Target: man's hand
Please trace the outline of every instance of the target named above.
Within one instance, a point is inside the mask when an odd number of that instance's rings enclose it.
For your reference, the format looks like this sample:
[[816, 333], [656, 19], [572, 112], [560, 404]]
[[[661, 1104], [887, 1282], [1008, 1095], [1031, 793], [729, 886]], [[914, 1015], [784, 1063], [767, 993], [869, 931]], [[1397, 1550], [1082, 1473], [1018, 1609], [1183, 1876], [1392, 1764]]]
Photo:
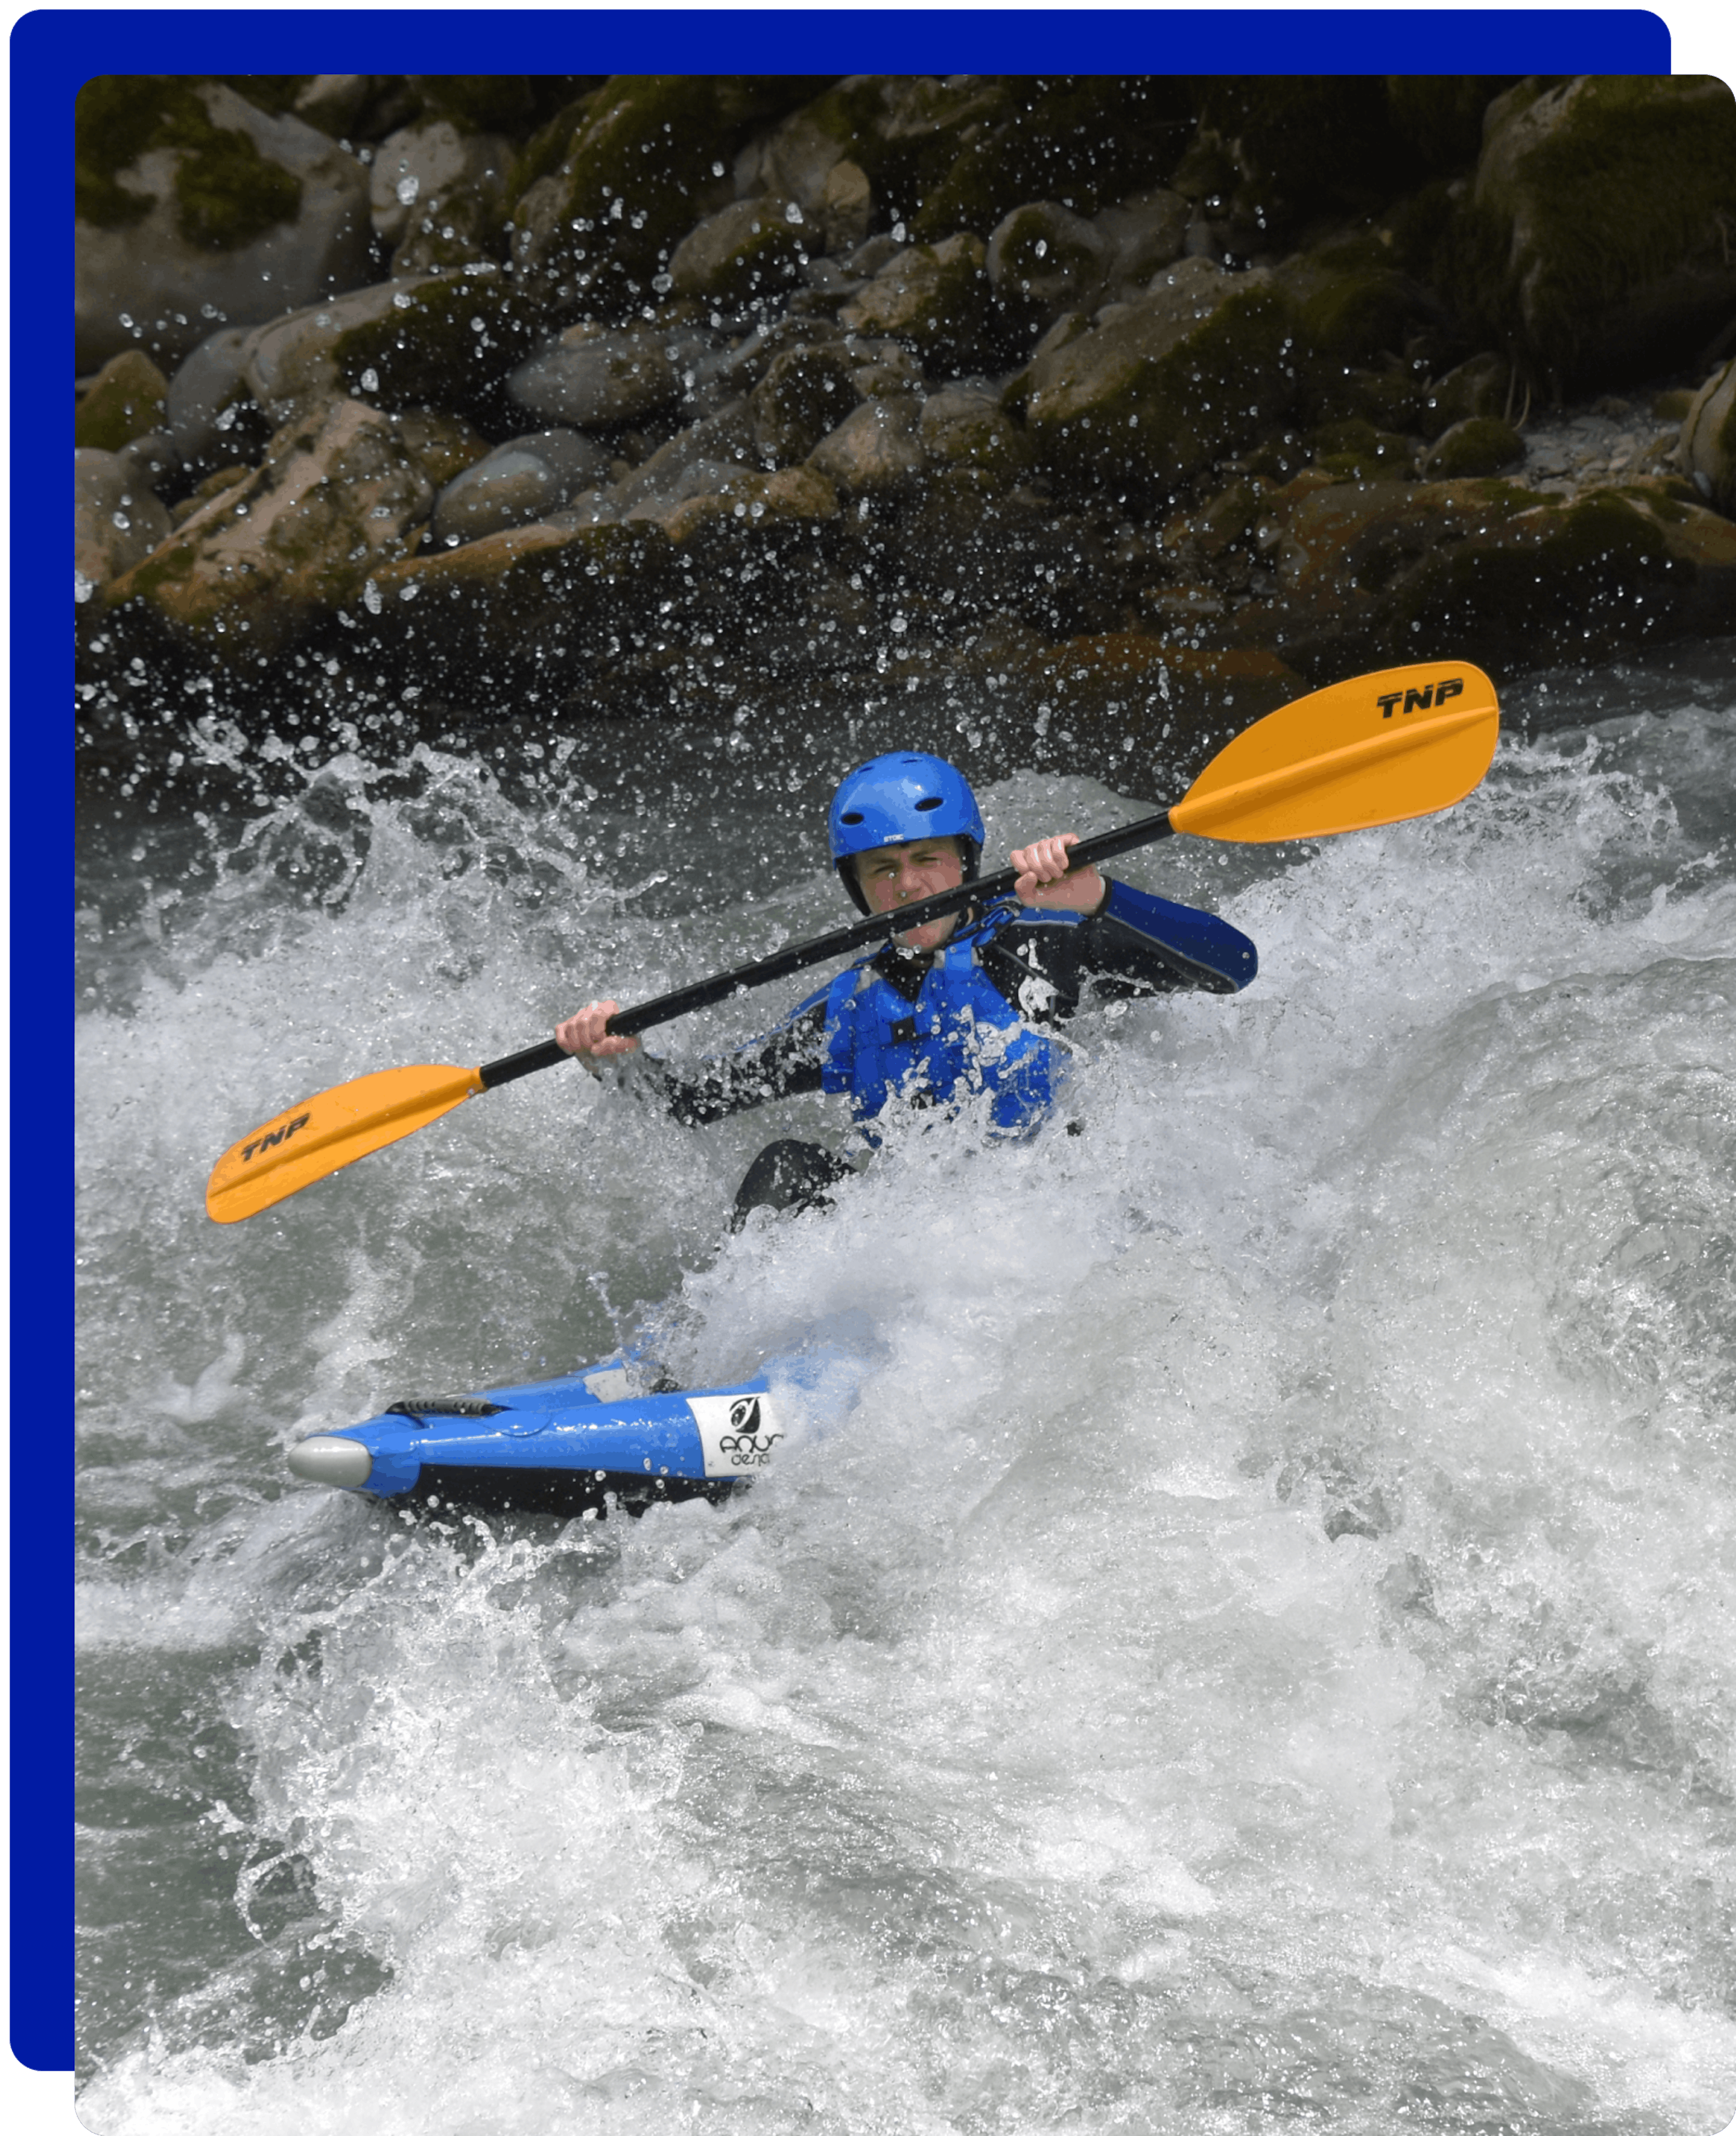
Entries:
[[559, 1024], [555, 1033], [557, 1044], [565, 1051], [579, 1057], [589, 1072], [597, 1074], [599, 1060], [638, 1051], [641, 1044], [636, 1036], [604, 1034], [608, 1018], [617, 1011], [620, 1004], [613, 1000], [589, 1003], [584, 1009]]
[[1108, 885], [1095, 867], [1088, 867], [1074, 875], [1067, 872], [1067, 849], [1080, 842], [1076, 834], [1064, 833], [1037, 841], [1010, 854], [1011, 865], [1020, 872], [1014, 888], [1018, 899], [1027, 906], [1075, 911], [1089, 916], [1101, 909], [1108, 896]]

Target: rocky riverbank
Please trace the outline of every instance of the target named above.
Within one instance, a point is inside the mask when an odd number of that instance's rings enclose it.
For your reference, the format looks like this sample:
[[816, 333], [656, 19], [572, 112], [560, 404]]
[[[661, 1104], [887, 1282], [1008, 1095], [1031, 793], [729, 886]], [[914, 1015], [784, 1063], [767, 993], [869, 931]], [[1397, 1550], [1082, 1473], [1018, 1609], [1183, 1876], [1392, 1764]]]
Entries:
[[1142, 784], [1220, 731], [1336, 674], [1439, 651], [1509, 673], [1736, 629], [1736, 108], [1709, 79], [390, 77], [98, 78], [80, 97], [76, 601], [82, 737], [107, 773], [216, 716], [257, 742], [284, 716], [344, 742], [635, 717], [729, 731], [750, 705], [849, 706], [870, 745], [919, 696], [926, 723]]

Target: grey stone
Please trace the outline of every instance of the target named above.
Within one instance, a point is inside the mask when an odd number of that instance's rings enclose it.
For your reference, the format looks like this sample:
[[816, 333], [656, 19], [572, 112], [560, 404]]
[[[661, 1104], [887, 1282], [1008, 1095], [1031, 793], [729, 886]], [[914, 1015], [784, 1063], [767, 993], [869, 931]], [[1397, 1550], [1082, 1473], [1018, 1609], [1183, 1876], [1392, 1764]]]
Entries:
[[299, 407], [336, 398], [347, 390], [335, 354], [340, 339], [352, 328], [377, 323], [406, 307], [408, 298], [431, 278], [421, 276], [378, 284], [289, 313], [255, 329], [248, 337], [242, 355], [241, 378], [254, 398], [275, 422], [282, 422]]
[[[611, 487], [607, 497], [619, 516], [657, 516], [640, 511], [642, 505], [667, 508], [693, 496], [715, 493], [717, 468], [744, 467], [755, 457], [755, 441], [749, 403], [739, 398], [720, 413], [686, 427], [656, 449], [639, 467]], [[696, 485], [691, 471], [701, 466], [708, 471], [706, 479]]]
[[326, 291], [351, 288], [366, 280], [371, 269], [366, 170], [327, 135], [293, 116], [268, 116], [223, 84], [206, 82], [196, 86], [216, 126], [245, 134], [263, 157], [292, 173], [302, 187], [299, 214], [233, 250], [205, 250], [181, 235], [172, 181], [183, 150], [151, 149], [119, 177], [128, 189], [152, 197], [153, 204], [139, 222], [111, 231], [76, 223], [75, 297], [75, 362], [80, 372], [92, 371], [122, 349], [140, 346], [166, 367], [192, 351], [218, 324], [250, 324], [308, 303]]
[[1736, 517], [1736, 359], [1732, 359], [1708, 378], [1698, 392], [1683, 422], [1675, 452], [1675, 464], [1714, 507], [1727, 516]]
[[758, 385], [776, 358], [788, 350], [845, 343], [843, 331], [832, 319], [803, 315], [788, 316], [757, 329], [718, 360], [716, 373], [719, 382], [732, 392], [747, 391]]
[[133, 475], [119, 455], [90, 447], [75, 451], [75, 600], [85, 602], [99, 585], [120, 575], [149, 555], [172, 531], [168, 512], [147, 487]]
[[249, 331], [242, 328], [222, 328], [200, 343], [183, 361], [169, 381], [165, 415], [169, 432], [185, 459], [196, 461], [211, 457], [236, 425], [240, 404], [249, 397], [242, 374]]
[[295, 97], [294, 114], [335, 138], [344, 137], [360, 116], [374, 90], [375, 77], [366, 75], [322, 74], [312, 78]]
[[801, 206], [778, 194], [769, 193], [735, 202], [701, 221], [682, 240], [670, 260], [668, 271], [675, 294], [696, 297], [732, 310], [788, 288], [798, 280], [810, 236], [818, 233], [807, 224]]
[[681, 381], [659, 340], [649, 333], [601, 329], [581, 324], [513, 371], [507, 384], [515, 403], [547, 421], [582, 428], [604, 428], [634, 420], [672, 405], [681, 397]]
[[441, 489], [435, 500], [431, 528], [437, 541], [448, 546], [508, 527], [543, 518], [606, 477], [608, 456], [590, 439], [571, 430], [552, 430], [510, 440], [472, 465]]
[[926, 459], [916, 430], [920, 405], [913, 398], [884, 396], [866, 400], [814, 449], [807, 464], [851, 496], [891, 496], [914, 487], [923, 472]]
[[164, 430], [149, 432], [131, 441], [115, 455], [124, 470], [129, 484], [138, 482], [154, 492], [160, 483], [173, 478], [182, 471], [182, 459], [172, 435]]
[[846, 158], [835, 164], [827, 176], [817, 216], [826, 251], [841, 253], [864, 242], [871, 226], [874, 204], [872, 186], [866, 172], [854, 162]]

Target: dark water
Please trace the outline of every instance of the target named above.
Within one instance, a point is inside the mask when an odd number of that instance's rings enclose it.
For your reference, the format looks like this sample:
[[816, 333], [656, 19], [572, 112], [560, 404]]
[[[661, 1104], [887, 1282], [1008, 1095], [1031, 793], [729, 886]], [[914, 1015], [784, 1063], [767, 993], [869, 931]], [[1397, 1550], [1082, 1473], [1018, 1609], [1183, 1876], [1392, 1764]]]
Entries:
[[[1736, 683], [1713, 657], [1514, 692], [1510, 740], [1481, 793], [1447, 817], [1306, 847], [1171, 847], [1126, 863], [1128, 878], [1222, 910], [1261, 945], [1254, 988], [1084, 1019], [1067, 1109], [1084, 1130], [993, 1153], [970, 1134], [900, 1135], [830, 1217], [716, 1243], [735, 1179], [770, 1133], [836, 1130], [818, 1100], [691, 1134], [561, 1070], [511, 1087], [242, 1226], [206, 1221], [204, 1173], [236, 1134], [295, 1097], [379, 1066], [494, 1057], [601, 990], [639, 998], [841, 917], [814, 833], [818, 801], [864, 738], [757, 715], [720, 748], [696, 733], [604, 729], [537, 759], [290, 757], [268, 803], [247, 784], [93, 802], [83, 876], [80, 1658], [84, 2121], [98, 2131], [1244, 2131], [1287, 2126], [1710, 2135], [1736, 2109], [1734, 1194], [1736, 1130]], [[665, 1299], [682, 1370], [714, 1381], [827, 1324], [849, 1327], [875, 1361], [856, 1412], [735, 1506], [660, 1507], [640, 1522], [426, 1527], [287, 1478], [284, 1446], [422, 1386], [496, 1383], [597, 1357]], [[1169, 799], [1015, 769], [990, 789], [991, 837], [1110, 823]], [[700, 1051], [797, 998], [796, 983], [667, 1035]]]

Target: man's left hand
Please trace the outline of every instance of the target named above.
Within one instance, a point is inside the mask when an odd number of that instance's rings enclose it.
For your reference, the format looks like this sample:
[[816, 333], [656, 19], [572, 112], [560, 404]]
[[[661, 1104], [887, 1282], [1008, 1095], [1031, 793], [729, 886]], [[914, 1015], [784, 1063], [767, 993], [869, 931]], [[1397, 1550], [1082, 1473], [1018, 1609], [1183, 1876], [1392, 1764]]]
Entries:
[[1073, 910], [1089, 916], [1100, 910], [1107, 898], [1108, 885], [1095, 867], [1087, 867], [1074, 874], [1068, 873], [1067, 849], [1080, 842], [1075, 833], [1064, 833], [1036, 841], [1010, 853], [1011, 865], [1020, 872], [1014, 890], [1021, 904], [1039, 908]]

